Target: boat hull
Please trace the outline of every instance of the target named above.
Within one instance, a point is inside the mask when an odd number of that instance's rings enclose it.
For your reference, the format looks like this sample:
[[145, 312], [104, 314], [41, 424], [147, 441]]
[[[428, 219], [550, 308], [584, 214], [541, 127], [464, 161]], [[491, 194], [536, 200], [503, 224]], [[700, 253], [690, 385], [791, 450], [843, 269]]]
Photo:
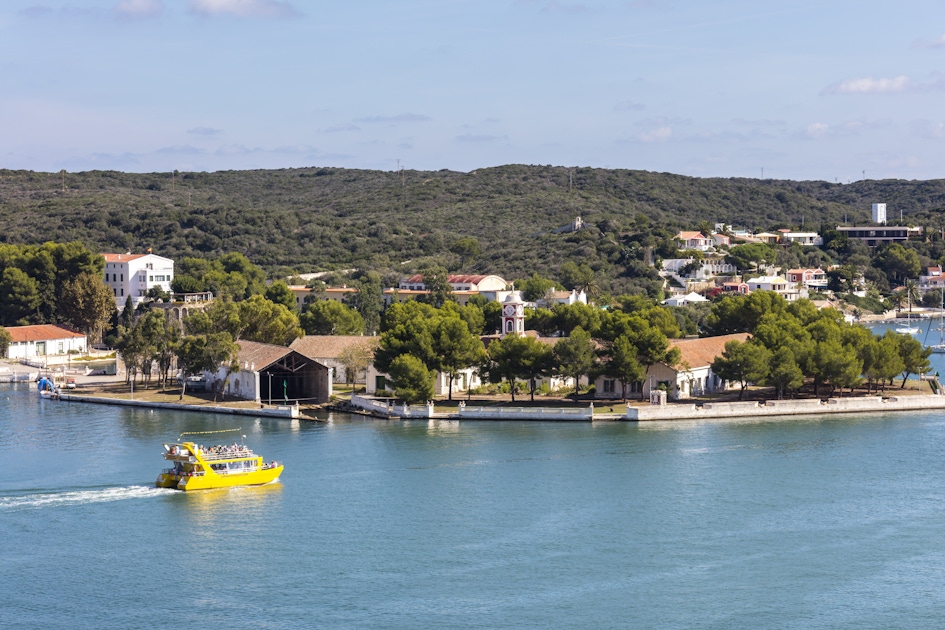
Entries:
[[268, 484], [278, 480], [283, 470], [283, 464], [279, 466], [243, 473], [217, 474], [211, 471], [201, 475], [187, 476], [181, 476], [165, 473], [160, 474], [155, 483], [156, 487], [173, 488], [180, 490], [187, 491]]

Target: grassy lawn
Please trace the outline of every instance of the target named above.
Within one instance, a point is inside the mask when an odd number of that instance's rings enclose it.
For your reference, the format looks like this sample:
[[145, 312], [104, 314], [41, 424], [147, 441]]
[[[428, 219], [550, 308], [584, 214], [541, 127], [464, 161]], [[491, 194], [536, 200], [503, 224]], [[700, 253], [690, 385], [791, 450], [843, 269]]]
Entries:
[[66, 392], [71, 394], [106, 397], [124, 400], [132, 400], [190, 405], [221, 406], [251, 409], [256, 409], [260, 407], [259, 403], [235, 399], [228, 399], [221, 401], [218, 396], [217, 403], [213, 403], [213, 393], [197, 391], [187, 393], [181, 401], [180, 394], [180, 388], [168, 388], [163, 391], [158, 387], [153, 386], [146, 388], [139, 384], [135, 385], [133, 395], [129, 385], [124, 383], [113, 384], [84, 387]]

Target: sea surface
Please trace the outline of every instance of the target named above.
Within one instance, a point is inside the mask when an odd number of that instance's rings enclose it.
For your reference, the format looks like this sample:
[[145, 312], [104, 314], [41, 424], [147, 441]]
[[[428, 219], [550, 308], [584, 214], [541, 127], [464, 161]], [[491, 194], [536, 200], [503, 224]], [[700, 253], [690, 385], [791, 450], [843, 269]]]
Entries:
[[[40, 400], [31, 387], [0, 384], [0, 627], [5, 628], [807, 628], [936, 628], [945, 624], [945, 412], [697, 423], [388, 422], [334, 414], [324, 423], [203, 415]], [[257, 452], [287, 465], [280, 484], [188, 494], [151, 487], [163, 464], [161, 444], [183, 432], [236, 429]]]

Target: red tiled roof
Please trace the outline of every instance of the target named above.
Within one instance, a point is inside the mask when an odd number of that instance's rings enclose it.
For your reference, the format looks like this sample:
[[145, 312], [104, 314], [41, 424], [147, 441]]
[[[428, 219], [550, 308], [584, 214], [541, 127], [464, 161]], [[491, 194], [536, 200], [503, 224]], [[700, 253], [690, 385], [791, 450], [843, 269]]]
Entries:
[[242, 364], [247, 363], [253, 365], [255, 370], [259, 371], [264, 369], [292, 352], [290, 348], [283, 346], [243, 340], [237, 342], [240, 348], [238, 355], [238, 361]]
[[68, 328], [58, 325], [47, 324], [43, 325], [36, 325], [9, 327], [6, 328], [11, 337], [11, 342], [16, 343], [41, 341], [57, 339], [74, 338], [80, 338], [86, 335], [72, 331]]
[[378, 347], [380, 339], [376, 336], [345, 336], [307, 335], [292, 342], [290, 348], [310, 358], [317, 360], [321, 358], [328, 359], [338, 359], [347, 348], [363, 346], [373, 351]]
[[678, 238], [684, 240], [699, 239], [708, 240], [701, 232], [695, 231], [681, 231], [677, 237]]
[[679, 348], [681, 353], [680, 366], [687, 365], [691, 369], [709, 366], [715, 358], [721, 355], [727, 342], [734, 340], [744, 342], [749, 336], [747, 332], [696, 339], [678, 339], [670, 340], [670, 346]]
[[128, 253], [124, 254], [113, 254], [105, 253], [107, 254], [102, 254], [106, 261], [107, 262], [125, 262], [137, 259], [145, 256], [148, 254], [132, 254]]

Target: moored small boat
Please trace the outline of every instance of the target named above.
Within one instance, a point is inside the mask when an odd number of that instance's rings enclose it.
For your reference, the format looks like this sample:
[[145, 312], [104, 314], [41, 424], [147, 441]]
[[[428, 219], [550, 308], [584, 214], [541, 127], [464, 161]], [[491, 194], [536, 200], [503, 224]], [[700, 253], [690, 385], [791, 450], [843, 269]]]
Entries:
[[189, 441], [163, 444], [165, 460], [173, 463], [173, 467], [163, 470], [155, 482], [156, 487], [173, 488], [181, 490], [194, 490], [265, 484], [277, 481], [285, 466], [274, 461], [266, 463], [261, 457], [242, 444], [206, 446]]

